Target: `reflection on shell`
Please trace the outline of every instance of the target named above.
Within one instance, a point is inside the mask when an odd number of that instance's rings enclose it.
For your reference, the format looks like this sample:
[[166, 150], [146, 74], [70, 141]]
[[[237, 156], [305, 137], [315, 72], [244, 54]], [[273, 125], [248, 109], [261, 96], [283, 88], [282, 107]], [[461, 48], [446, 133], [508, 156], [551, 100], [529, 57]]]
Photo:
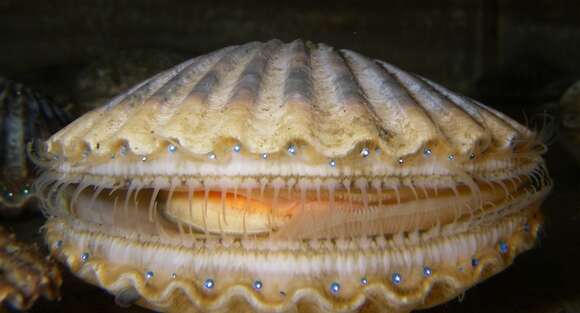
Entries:
[[552, 185], [541, 155], [545, 149], [533, 132], [499, 112], [382, 61], [369, 59], [355, 52], [300, 41], [284, 44], [276, 40], [230, 47], [187, 61], [142, 83], [82, 117], [50, 138], [36, 157], [46, 170], [36, 185], [43, 193], [45, 209], [51, 217], [45, 231], [48, 242], [64, 241], [62, 249], [52, 251], [79, 276], [116, 294], [160, 311], [199, 312], [225, 312], [229, 310], [274, 312], [297, 311], [404, 311], [432, 306], [453, 298], [475, 284], [507, 267], [518, 254], [532, 247], [541, 221], [538, 209]]
[[21, 84], [6, 79], [0, 78], [0, 111], [2, 112], [0, 154], [0, 162], [2, 170], [0, 174], [1, 185], [0, 210], [0, 215], [13, 215], [18, 213], [33, 195], [31, 184], [36, 175], [33, 164], [28, 160], [26, 152], [28, 143], [36, 139], [46, 139], [73, 119], [65, 112], [51, 103], [44, 97]]
[[60, 296], [59, 290], [62, 282], [60, 273], [57, 266], [51, 261], [46, 259], [37, 251], [36, 247], [32, 247], [16, 240], [14, 235], [0, 227], [0, 271], [2, 274], [0, 277], [0, 304], [7, 304], [11, 307], [20, 310], [28, 310], [40, 295], [49, 300], [57, 300]]

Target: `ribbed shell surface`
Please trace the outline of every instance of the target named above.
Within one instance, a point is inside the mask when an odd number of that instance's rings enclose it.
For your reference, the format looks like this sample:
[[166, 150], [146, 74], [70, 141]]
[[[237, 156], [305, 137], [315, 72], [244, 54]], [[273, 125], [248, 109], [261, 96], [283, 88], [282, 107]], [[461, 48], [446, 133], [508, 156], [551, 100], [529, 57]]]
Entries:
[[285, 149], [289, 142], [303, 141], [327, 157], [343, 156], [361, 143], [372, 142], [388, 153], [398, 157], [418, 152], [431, 142], [441, 143], [454, 153], [466, 154], [491, 148], [508, 149], [513, 142], [531, 138], [532, 134], [528, 129], [502, 114], [473, 100], [456, 94], [422, 77], [408, 73], [386, 62], [371, 59], [349, 50], [338, 50], [323, 44], [314, 44], [298, 40], [287, 44], [275, 40], [264, 43], [255, 42], [225, 48], [182, 63], [136, 86], [127, 92], [111, 100], [108, 104], [85, 115], [52, 137], [49, 143], [49, 151], [67, 154], [78, 153], [80, 146], [86, 145], [96, 154], [106, 155], [118, 147], [121, 142], [126, 142], [135, 153], [148, 154], [159, 148], [162, 143], [171, 140], [193, 153], [209, 153], [220, 139], [234, 139], [240, 142], [246, 150], [255, 153], [272, 153]]

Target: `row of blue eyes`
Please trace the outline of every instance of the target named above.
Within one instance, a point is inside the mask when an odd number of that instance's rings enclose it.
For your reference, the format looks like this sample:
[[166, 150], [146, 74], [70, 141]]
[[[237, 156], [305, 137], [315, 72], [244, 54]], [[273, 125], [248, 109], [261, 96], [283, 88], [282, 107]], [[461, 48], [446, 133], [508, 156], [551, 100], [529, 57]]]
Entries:
[[[361, 157], [366, 158], [370, 156], [371, 152], [369, 148], [363, 147], [360, 152]], [[296, 145], [292, 144], [288, 146], [287, 151], [291, 155], [295, 155], [298, 150]], [[429, 148], [425, 148], [423, 151], [423, 156], [428, 157], [432, 155], [432, 150]], [[167, 149], [171, 153], [175, 153], [177, 150], [177, 146], [170, 144]], [[232, 149], [233, 152], [239, 153], [242, 149], [240, 144], [236, 144]], [[209, 160], [213, 160], [217, 159], [216, 153], [211, 152], [207, 154]], [[332, 167], [336, 167], [336, 161], [332, 159], [327, 163]], [[455, 156], [453, 154], [449, 154], [447, 158], [451, 161], [455, 160]], [[260, 155], [262, 159], [267, 159], [269, 155], [267, 153], [263, 153]], [[400, 165], [404, 164], [404, 160], [405, 159], [401, 158], [397, 160]], [[142, 160], [145, 161], [147, 160], [147, 156], [142, 156]], [[474, 154], [471, 154], [470, 159], [476, 158]]]
[[[403, 278], [400, 274], [395, 272], [391, 276], [391, 281], [394, 285], [398, 285], [402, 283]], [[330, 293], [336, 294], [340, 292], [341, 288], [340, 283], [336, 282], [332, 282], [329, 287]], [[508, 243], [501, 241], [498, 245], [498, 249], [501, 254], [506, 254], [509, 250]], [[209, 278], [204, 281], [203, 285], [205, 289], [210, 289], [214, 288], [215, 284], [214, 279]], [[423, 269], [423, 276], [428, 277], [432, 275], [432, 268], [425, 266]], [[255, 280], [253, 284], [254, 289], [258, 290], [262, 289], [263, 283], [259, 280]], [[81, 255], [81, 259], [84, 263], [89, 261], [89, 254], [85, 252]], [[471, 260], [471, 264], [474, 268], [479, 265], [479, 261], [476, 257]], [[152, 279], [154, 276], [154, 272], [148, 271], [145, 275], [146, 279]], [[365, 277], [360, 280], [361, 285], [364, 286], [368, 285], [368, 279]], [[57, 248], [60, 248], [62, 246], [63, 242], [59, 240], [57, 243]], [[170, 278], [174, 279], [177, 278], [176, 273], [172, 273]]]

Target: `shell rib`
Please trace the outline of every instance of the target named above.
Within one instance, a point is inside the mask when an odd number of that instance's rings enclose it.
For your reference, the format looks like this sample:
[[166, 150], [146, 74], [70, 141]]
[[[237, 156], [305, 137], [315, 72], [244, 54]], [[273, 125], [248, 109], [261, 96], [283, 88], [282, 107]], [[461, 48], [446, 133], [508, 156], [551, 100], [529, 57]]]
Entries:
[[541, 155], [546, 150], [533, 132], [494, 109], [452, 92], [424, 78], [353, 52], [298, 40], [287, 44], [275, 40], [229, 47], [183, 63], [144, 82], [74, 122], [49, 139], [36, 156], [46, 170], [37, 182], [49, 220], [45, 231], [52, 253], [82, 278], [115, 294], [120, 304], [134, 303], [166, 312], [386, 312], [404, 312], [443, 303], [508, 266], [518, 254], [533, 246], [541, 221], [538, 211], [552, 184]]

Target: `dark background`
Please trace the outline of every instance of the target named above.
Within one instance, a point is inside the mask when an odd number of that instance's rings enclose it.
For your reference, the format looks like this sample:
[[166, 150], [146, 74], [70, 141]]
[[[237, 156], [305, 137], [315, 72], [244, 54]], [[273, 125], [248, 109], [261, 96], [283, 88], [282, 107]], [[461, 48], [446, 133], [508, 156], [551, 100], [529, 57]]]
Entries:
[[[18, 80], [57, 98], [73, 89], [78, 72], [102, 56], [128, 49], [158, 49], [192, 57], [229, 45], [274, 38], [286, 41], [301, 38], [352, 50], [398, 65], [493, 106], [521, 121], [545, 111], [558, 120], [557, 101], [566, 88], [580, 78], [580, 1], [460, 0], [430, 1], [295, 1], [289, 2], [267, 1], [225, 2], [212, 0], [190, 1], [88, 1], [66, 0], [42, 1], [0, 0], [0, 76]], [[462, 301], [455, 300], [428, 312], [580, 312], [580, 218], [580, 174], [578, 164], [557, 136], [550, 145], [547, 161], [556, 185], [544, 208], [546, 226], [538, 248], [519, 257], [511, 268], [468, 291]], [[141, 308], [123, 309], [114, 306], [112, 297], [96, 288], [83, 284], [67, 273], [63, 289], [63, 300], [59, 303], [39, 302], [33, 312], [144, 312]], [[27, 233], [31, 240], [38, 240], [36, 229], [42, 221], [36, 215], [7, 222], [19, 233]]]
[[182, 52], [187, 56], [195, 56], [229, 45], [274, 38], [289, 41], [299, 38], [326, 43], [339, 48], [347, 48], [397, 65], [479, 99], [521, 106], [559, 94], [572, 80], [580, 76], [580, 2], [559, 0], [523, 1], [474, 0], [468, 1], [451, 0], [435, 1], [408, 0], [404, 1], [293, 1], [289, 2], [269, 1], [224, 2], [220, 1], [120, 1], [116, 0], [94, 1], [60, 0], [43, 1], [0, 0], [0, 75], [30, 80], [40, 70], [60, 71], [65, 68], [87, 64], [104, 54], [131, 48], [151, 48]]

